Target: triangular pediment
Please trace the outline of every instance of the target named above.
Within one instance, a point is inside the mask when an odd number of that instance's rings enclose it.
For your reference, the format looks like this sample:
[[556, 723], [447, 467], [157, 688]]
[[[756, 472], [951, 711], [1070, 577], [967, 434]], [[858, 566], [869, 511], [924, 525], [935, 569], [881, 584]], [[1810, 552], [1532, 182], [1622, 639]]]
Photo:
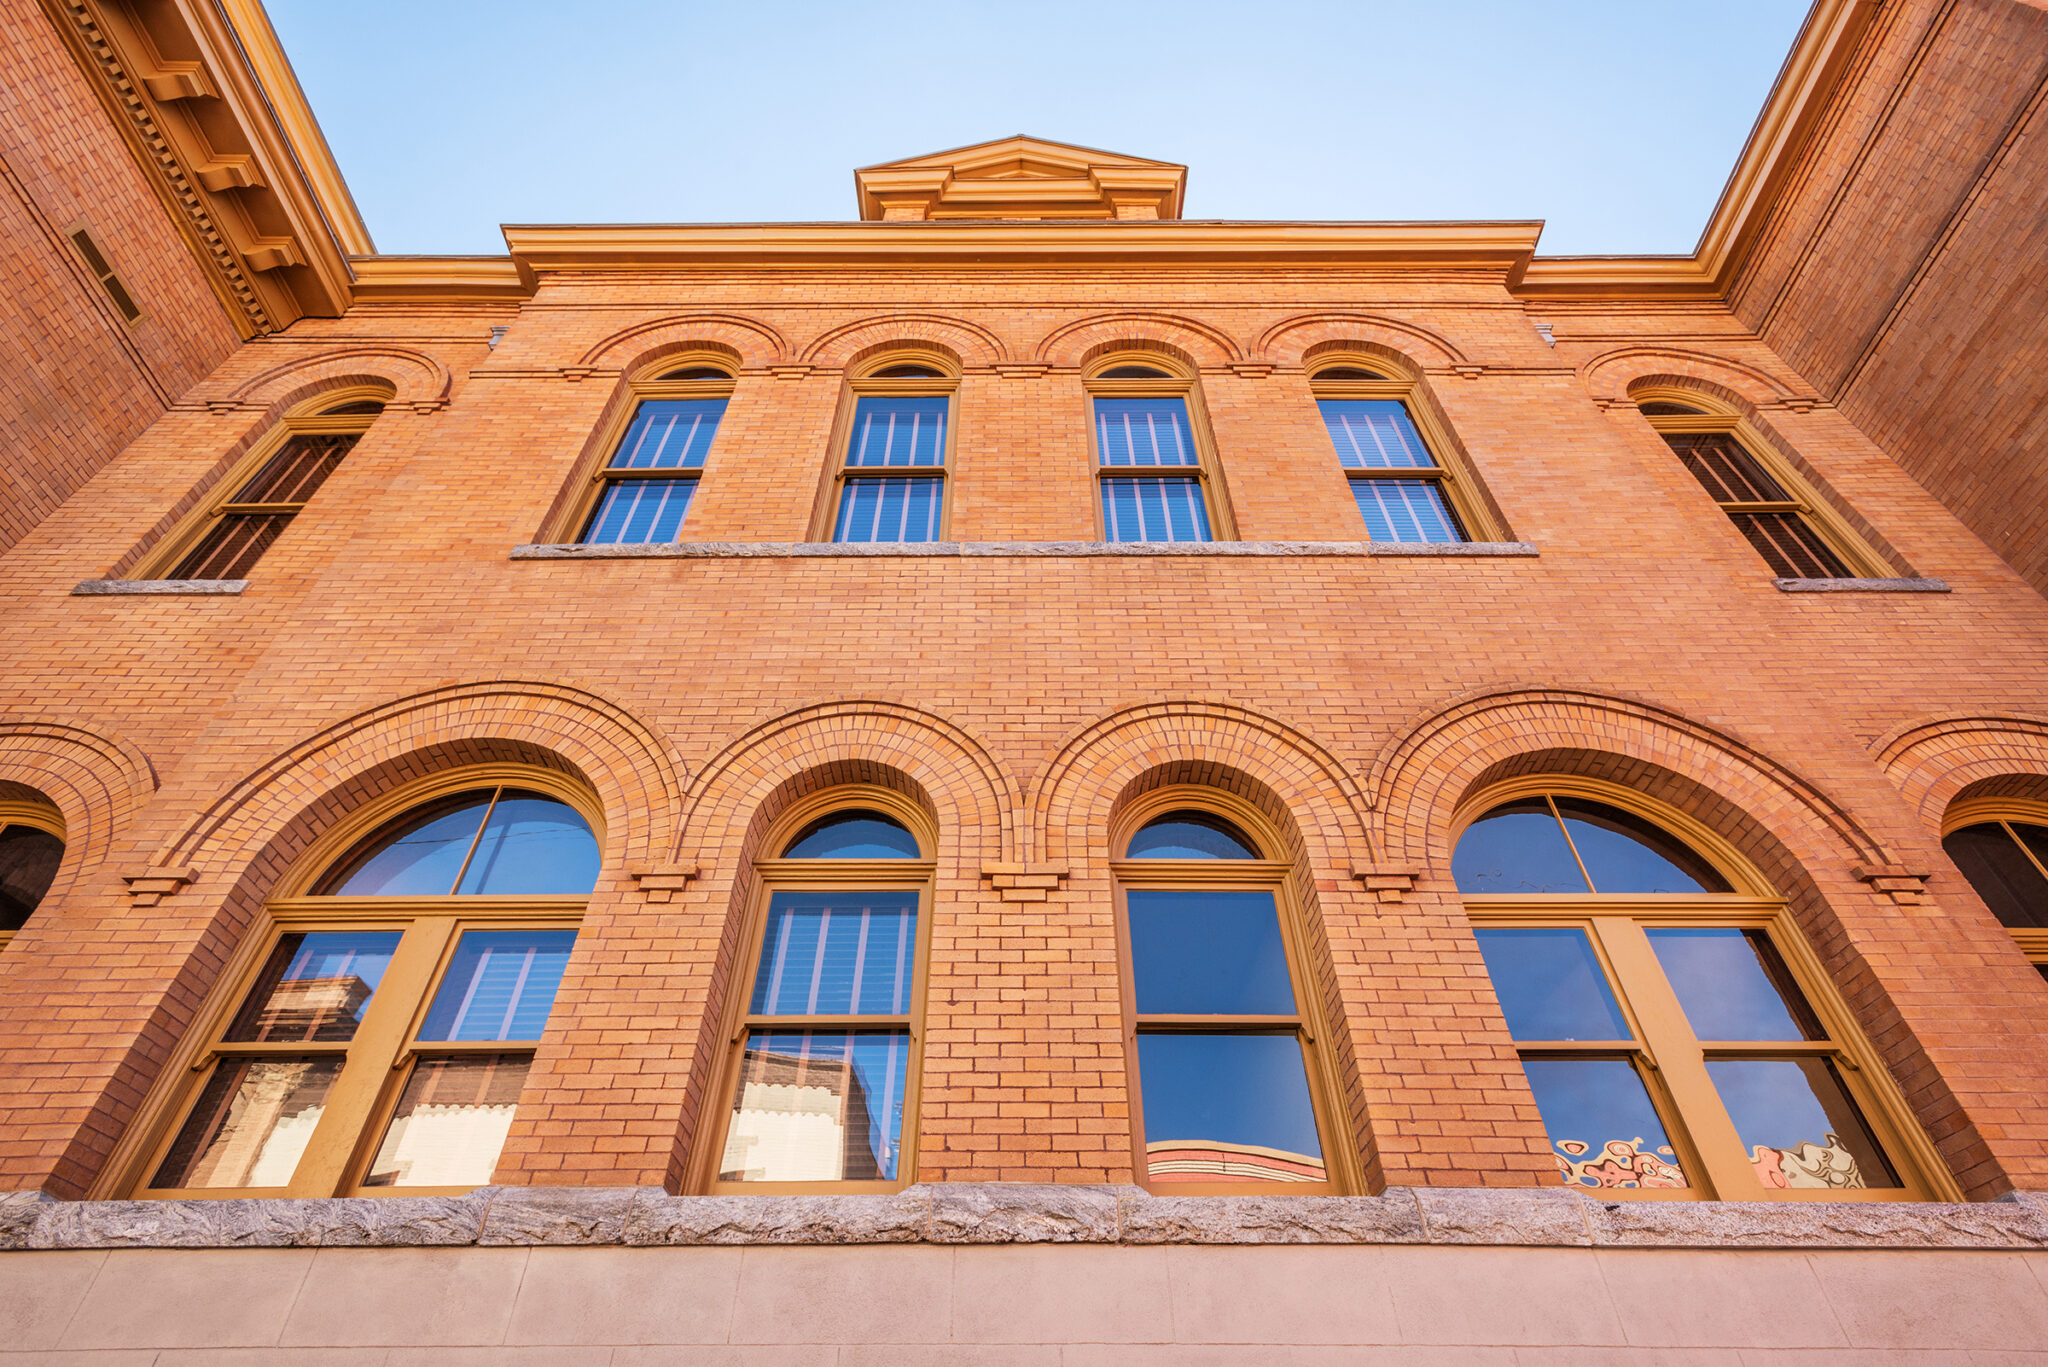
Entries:
[[1167, 219], [1180, 217], [1187, 167], [1022, 135], [862, 168], [855, 172], [862, 219], [900, 221], [943, 219]]

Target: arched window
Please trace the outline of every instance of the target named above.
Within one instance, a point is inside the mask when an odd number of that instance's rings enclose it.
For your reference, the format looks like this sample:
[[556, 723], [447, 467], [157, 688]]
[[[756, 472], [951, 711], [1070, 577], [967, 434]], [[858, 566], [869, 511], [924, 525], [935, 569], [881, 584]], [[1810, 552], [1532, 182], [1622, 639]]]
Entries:
[[149, 553], [133, 574], [138, 579], [219, 581], [244, 579], [267, 549], [280, 537], [367, 432], [385, 407], [385, 396], [357, 388], [305, 404], [258, 442], [178, 529]]
[[582, 907], [599, 871], [599, 841], [588, 816], [560, 795], [485, 778], [474, 786], [442, 783], [439, 796], [385, 804], [316, 845], [308, 858], [307, 894], [277, 898], [268, 907], [269, 930], [216, 1008], [202, 1051], [174, 1076], [192, 1078], [174, 1122], [142, 1158], [134, 1185], [145, 1196], [459, 1192], [489, 1182], [567, 965]]
[[912, 824], [923, 824], [893, 793], [855, 788], [803, 809], [771, 831], [767, 847], [777, 853], [756, 865], [762, 884], [724, 1097], [729, 1097], [706, 1181], [713, 1190], [756, 1192], [890, 1190], [912, 1179], [905, 1116], [915, 1116], [928, 904], [933, 863]]
[[829, 492], [820, 507], [818, 540], [827, 527], [833, 542], [926, 542], [944, 539], [952, 430], [952, 406], [959, 379], [936, 359], [899, 357], [879, 363], [849, 380]]
[[4, 949], [33, 913], [53, 883], [63, 858], [65, 826], [56, 809], [36, 801], [0, 799], [0, 949]]
[[1084, 382], [1092, 407], [1092, 434], [1098, 472], [1103, 540], [1113, 542], [1202, 542], [1234, 535], [1213, 441], [1193, 378], [1172, 372], [1148, 357], [1109, 358], [1094, 368]]
[[1721, 841], [1673, 813], [1652, 816], [1645, 804], [1608, 785], [1529, 782], [1488, 796], [1457, 842], [1452, 869], [1566, 1183], [1625, 1194], [1757, 1199], [1908, 1197], [1950, 1190], [1867, 1045], [1858, 1037], [1779, 900]]
[[1468, 484], [1440, 453], [1449, 450], [1448, 434], [1415, 397], [1415, 384], [1342, 359], [1337, 364], [1324, 364], [1311, 374], [1311, 389], [1371, 541], [1446, 543], [1496, 535]]
[[2048, 802], [1993, 800], [1960, 801], [1947, 814], [1943, 844], [1945, 851], [1994, 915], [2009, 929], [2025, 954], [2048, 980]]
[[1304, 1193], [1336, 1190], [1326, 1146], [1331, 1139], [1308, 1002], [1301, 994], [1298, 945], [1283, 863], [1262, 857], [1260, 842], [1236, 821], [1207, 809], [1177, 804], [1204, 796], [1167, 794], [1167, 807], [1142, 814], [1113, 867], [1118, 883], [1127, 1036], [1135, 1042], [1131, 1068], [1134, 1161], [1142, 1182], [1156, 1191], [1184, 1194], [1276, 1190]]
[[668, 544], [677, 540], [736, 383], [726, 365], [670, 358], [655, 377], [635, 380], [630, 387], [632, 403], [621, 415], [622, 428], [605, 434], [602, 445], [611, 452], [570, 510], [565, 524], [582, 544]]

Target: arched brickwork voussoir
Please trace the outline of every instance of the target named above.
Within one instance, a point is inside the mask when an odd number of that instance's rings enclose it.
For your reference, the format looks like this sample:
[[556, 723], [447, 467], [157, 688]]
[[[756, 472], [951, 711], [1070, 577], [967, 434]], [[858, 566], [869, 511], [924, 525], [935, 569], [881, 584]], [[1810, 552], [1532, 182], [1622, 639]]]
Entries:
[[1078, 367], [1089, 359], [1115, 349], [1145, 350], [1148, 343], [1160, 343], [1201, 369], [1221, 367], [1243, 359], [1243, 348], [1219, 328], [1187, 317], [1163, 312], [1130, 311], [1100, 314], [1069, 321], [1048, 333], [1034, 348], [1034, 361], [1061, 367]]
[[262, 370], [235, 386], [228, 397], [244, 405], [274, 406], [285, 402], [296, 403], [314, 394], [352, 384], [379, 383], [392, 387], [394, 404], [429, 408], [447, 403], [452, 389], [452, 377], [446, 366], [428, 353], [408, 348], [381, 346], [356, 346], [301, 355]]
[[1777, 376], [1746, 362], [1689, 349], [1626, 345], [1598, 354], [1580, 365], [1580, 374], [1590, 396], [1604, 405], [1627, 405], [1630, 391], [1654, 380], [1675, 385], [1699, 387], [1747, 411], [1795, 397], [1819, 398], [1790, 372]]
[[1011, 358], [1009, 348], [999, 335], [979, 323], [947, 315], [916, 313], [895, 313], [855, 320], [829, 329], [803, 346], [797, 358], [807, 364], [834, 369], [846, 367], [892, 346], [932, 348], [951, 356], [965, 368], [986, 367]]
[[698, 346], [729, 352], [746, 367], [762, 367], [785, 359], [791, 354], [787, 339], [770, 324], [741, 314], [694, 313], [659, 317], [628, 326], [595, 342], [579, 357], [579, 365], [620, 369], [631, 374], [665, 355], [678, 354]]
[[1975, 788], [1989, 780], [2021, 776], [2048, 777], [2048, 719], [2017, 715], [1997, 716], [1956, 715], [1916, 721], [1895, 731], [1871, 747], [1877, 763], [1921, 818], [1930, 837], [1938, 835], [1948, 807], [1968, 788]]
[[1316, 354], [1339, 348], [1386, 356], [1412, 375], [1428, 369], [1440, 370], [1469, 363], [1465, 354], [1446, 337], [1421, 326], [1373, 314], [1320, 312], [1290, 317], [1270, 326], [1259, 338], [1252, 359], [1292, 368], [1299, 367]]
[[[65, 855], [43, 903], [45, 909], [58, 907], [81, 880], [105, 871], [117, 837], [134, 812], [151, 798], [159, 782], [147, 757], [133, 744], [117, 736], [64, 721], [13, 717], [0, 720], [0, 785], [18, 785], [56, 807], [65, 822]], [[19, 951], [30, 951], [41, 917], [36, 917], [16, 939]]]

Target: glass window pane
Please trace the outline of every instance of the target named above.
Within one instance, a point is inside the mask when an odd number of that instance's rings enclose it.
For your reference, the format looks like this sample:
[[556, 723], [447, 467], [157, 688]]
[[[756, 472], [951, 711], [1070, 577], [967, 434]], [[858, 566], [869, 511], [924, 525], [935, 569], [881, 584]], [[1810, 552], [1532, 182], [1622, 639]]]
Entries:
[[343, 1042], [351, 1040], [402, 936], [396, 932], [317, 932], [284, 936], [272, 953], [225, 1038], [231, 1042]]
[[1352, 479], [1352, 490], [1370, 540], [1409, 543], [1457, 543], [1466, 539], [1440, 488], [1432, 481]]
[[1396, 400], [1318, 400], [1318, 405], [1342, 465], [1348, 468], [1430, 468], [1436, 465], [1403, 403]]
[[918, 858], [920, 853], [915, 837], [899, 822], [881, 813], [865, 809], [849, 809], [831, 813], [807, 825], [783, 851], [783, 858]]
[[493, 809], [457, 892], [472, 895], [580, 895], [592, 891], [599, 869], [599, 849], [586, 820], [569, 805], [538, 794], [506, 789]]
[[[2048, 927], [2048, 882], [2000, 823], [1989, 822], [1958, 829], [1942, 839], [1945, 851], [2000, 922], [2012, 928]], [[2030, 833], [2042, 828], [2028, 826]]]
[[728, 401], [720, 399], [642, 401], [611, 462], [611, 468], [638, 469], [663, 468], [702, 468]]
[[1656, 928], [1645, 931], [1697, 1038], [1708, 1041], [1815, 1040], [1826, 1038], [1768, 936], [1762, 931], [1727, 928]]
[[356, 435], [306, 435], [293, 436], [262, 468], [257, 474], [237, 491], [232, 501], [238, 503], [302, 503], [310, 499], [359, 439]]
[[923, 543], [937, 540], [943, 503], [943, 481], [936, 478], [848, 479], [843, 486], [840, 508], [833, 540], [842, 543]]
[[1153, 1181], [1231, 1181], [1308, 1182], [1327, 1181], [1301, 1049], [1294, 1035], [1139, 1033], [1138, 1049], [1148, 1173]]
[[1775, 1189], [1835, 1188], [1839, 1189], [1892, 1188], [1900, 1184], [1828, 1060], [1816, 1058], [1791, 1059], [1709, 1059], [1705, 1065], [1764, 1186]]
[[452, 796], [417, 808], [383, 827], [361, 845], [313, 890], [321, 895], [402, 896], [433, 896], [450, 894], [493, 795], [489, 789]]
[[948, 397], [941, 395], [908, 397], [863, 396], [858, 400], [845, 463], [850, 467], [933, 466], [944, 464]]
[[1099, 398], [1095, 400], [1099, 463], [1105, 466], [1192, 466], [1200, 463], [1183, 400], [1177, 397], [1163, 398]]
[[1726, 433], [1690, 434], [1665, 434], [1665, 439], [1686, 467], [1717, 502], [1779, 502], [1790, 501], [1787, 493], [1740, 444], [1732, 435]]
[[150, 1185], [157, 1188], [281, 1187], [288, 1184], [323, 1112], [327, 1096], [345, 1061], [340, 1056], [221, 1060]]
[[913, 891], [804, 893], [779, 890], [772, 897], [750, 1011], [762, 1015], [798, 1015], [907, 1014], [913, 984], [918, 894]]
[[24, 825], [12, 825], [0, 830], [0, 930], [19, 930], [47, 892], [60, 866], [64, 849], [63, 841], [50, 833]]
[[1634, 1037], [1615, 999], [1586, 932], [1575, 928], [1484, 928], [1474, 931], [1512, 1036], [1518, 1040], [1561, 1041], [1629, 1040]]
[[2018, 838], [2044, 866], [2048, 866], [2048, 826], [2015, 821], [2007, 823], [2012, 831]]
[[721, 1181], [807, 1182], [895, 1180], [898, 1170], [909, 1062], [909, 1036], [903, 1031], [832, 1032], [783, 1031], [755, 1033], [744, 1049], [719, 1175]]
[[1241, 860], [1259, 858], [1256, 848], [1245, 834], [1225, 819], [1197, 811], [1172, 812], [1149, 823], [1132, 837], [1127, 850], [1128, 858]]
[[1292, 1015], [1296, 1010], [1273, 894], [1262, 891], [1182, 891], [1130, 890], [1127, 895], [1136, 1012], [1146, 1014]]
[[174, 579], [242, 579], [297, 515], [292, 512], [270, 513], [227, 514], [220, 517], [199, 543], [165, 578]]
[[608, 484], [582, 539], [585, 544], [666, 544], [674, 542], [685, 518], [698, 481], [693, 479], [636, 479]]
[[1729, 511], [1730, 520], [1779, 577], [1798, 578], [1851, 578], [1851, 572], [1800, 514], [1793, 512], [1753, 512]]
[[363, 1185], [372, 1187], [470, 1186], [487, 1184], [494, 1173], [532, 1058], [526, 1054], [494, 1054], [458, 1057], [422, 1058], [415, 1066]]
[[1566, 1184], [1613, 1188], [1680, 1188], [1689, 1185], [1639, 1074], [1627, 1059], [1524, 1059], [1524, 1068]]
[[1543, 798], [1516, 801], [1496, 808], [1467, 828], [1454, 851], [1453, 874], [1459, 891], [1471, 893], [1585, 893], [1589, 890], [1560, 826]]
[[1728, 892], [1731, 887], [1709, 863], [1676, 838], [1640, 817], [1604, 804], [1568, 797], [1557, 797], [1555, 803], [1597, 893], [1645, 893]]
[[1105, 539], [1111, 542], [1204, 542], [1212, 540], [1199, 479], [1169, 477], [1138, 479], [1105, 479], [1101, 481]]
[[468, 931], [462, 935], [418, 1036], [421, 1041], [455, 1041], [538, 1040], [543, 1032], [557, 994], [576, 935], [572, 930]]

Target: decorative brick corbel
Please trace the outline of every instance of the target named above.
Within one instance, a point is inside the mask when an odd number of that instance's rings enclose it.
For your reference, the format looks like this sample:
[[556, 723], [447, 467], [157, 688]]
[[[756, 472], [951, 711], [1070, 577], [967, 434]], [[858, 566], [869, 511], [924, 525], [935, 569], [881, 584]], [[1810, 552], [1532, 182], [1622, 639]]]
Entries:
[[1008, 862], [986, 863], [980, 872], [1005, 903], [1045, 902], [1069, 875], [1065, 866]]
[[1275, 368], [1272, 364], [1262, 363], [1230, 363], [1228, 367], [1231, 372], [1241, 378], [1250, 379], [1262, 379], [1270, 376]]
[[702, 871], [698, 866], [689, 864], [662, 864], [635, 867], [628, 870], [645, 900], [651, 903], [666, 903], [671, 901], [675, 894], [684, 891], [690, 881], [701, 876]]
[[1470, 380], [1478, 379], [1484, 374], [1485, 366], [1477, 364], [1458, 364], [1451, 367], [1454, 373], [1463, 379]]
[[1889, 895], [1896, 904], [1902, 906], [1918, 906], [1926, 902], [1924, 885], [1931, 873], [1899, 865], [1857, 865], [1853, 871], [1856, 880], [1869, 884], [1875, 891]]
[[412, 401], [409, 406], [412, 412], [419, 415], [428, 415], [445, 410], [449, 402], [444, 398], [429, 399]]
[[568, 365], [559, 367], [556, 373], [566, 382], [577, 383], [598, 373], [598, 367], [583, 365]]
[[1353, 865], [1352, 878], [1363, 883], [1366, 890], [1375, 894], [1380, 902], [1399, 902], [1413, 890], [1418, 871], [1410, 867], [1362, 863]]
[[1002, 379], [1041, 379], [1050, 371], [1050, 365], [1043, 363], [997, 362], [992, 366]]
[[816, 368], [807, 364], [779, 364], [765, 367], [778, 381], [793, 381], [805, 379]]
[[196, 871], [191, 867], [144, 866], [129, 869], [119, 875], [127, 885], [132, 906], [139, 908], [155, 906], [164, 898], [174, 895], [183, 886], [196, 880]]

